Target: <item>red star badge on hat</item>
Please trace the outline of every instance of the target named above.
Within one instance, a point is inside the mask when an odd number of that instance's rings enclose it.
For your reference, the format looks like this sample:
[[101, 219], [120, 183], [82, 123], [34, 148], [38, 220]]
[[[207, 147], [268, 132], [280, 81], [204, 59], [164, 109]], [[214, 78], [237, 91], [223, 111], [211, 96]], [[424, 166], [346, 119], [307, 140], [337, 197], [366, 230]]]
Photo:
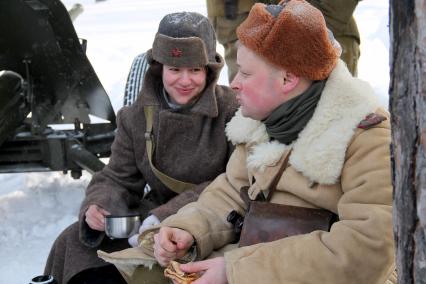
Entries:
[[174, 57], [181, 57], [183, 53], [179, 48], [173, 48], [171, 51], [171, 56]]

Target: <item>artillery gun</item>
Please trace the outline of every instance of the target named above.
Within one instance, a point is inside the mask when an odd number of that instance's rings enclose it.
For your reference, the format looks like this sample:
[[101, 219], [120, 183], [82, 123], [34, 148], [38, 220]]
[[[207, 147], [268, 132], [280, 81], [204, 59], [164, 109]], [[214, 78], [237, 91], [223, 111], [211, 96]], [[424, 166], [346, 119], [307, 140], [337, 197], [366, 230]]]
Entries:
[[[66, 9], [59, 0], [0, 0], [0, 173], [9, 173], [39, 171], [69, 171], [74, 178], [80, 178], [82, 169], [92, 173], [103, 168], [104, 164], [99, 158], [109, 157], [111, 144], [114, 138], [116, 126], [115, 121], [115, 114], [109, 99], [95, 72], [85, 54], [86, 41], [78, 38]], [[101, 123], [93, 123], [93, 117], [100, 118]]]

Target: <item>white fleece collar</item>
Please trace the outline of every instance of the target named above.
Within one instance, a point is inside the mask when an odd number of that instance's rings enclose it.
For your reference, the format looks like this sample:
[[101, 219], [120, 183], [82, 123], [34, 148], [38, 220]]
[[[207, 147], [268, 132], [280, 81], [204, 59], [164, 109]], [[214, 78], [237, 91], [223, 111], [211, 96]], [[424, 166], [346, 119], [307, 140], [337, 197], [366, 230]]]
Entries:
[[249, 169], [263, 170], [266, 166], [274, 166], [289, 147], [293, 146], [293, 151], [289, 161], [292, 166], [313, 182], [317, 182], [321, 184], [334, 184], [339, 179], [344, 160], [347, 147], [360, 121], [379, 107], [377, 99], [369, 84], [359, 79], [352, 77], [343, 62], [340, 59], [337, 65], [329, 77], [312, 118], [300, 133], [298, 139], [291, 145], [285, 145], [275, 141], [270, 141], [264, 124], [259, 121], [244, 117], [239, 110], [226, 127], [226, 133], [230, 141], [234, 144], [239, 144], [243, 143], [254, 144], [247, 158], [247, 165]]

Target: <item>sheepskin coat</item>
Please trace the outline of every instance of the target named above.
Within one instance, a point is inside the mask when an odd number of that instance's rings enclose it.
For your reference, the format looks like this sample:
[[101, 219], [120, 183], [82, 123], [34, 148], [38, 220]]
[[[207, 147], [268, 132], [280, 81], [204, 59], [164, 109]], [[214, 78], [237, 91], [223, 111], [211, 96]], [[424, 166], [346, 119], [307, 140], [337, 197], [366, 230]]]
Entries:
[[[177, 214], [166, 219], [161, 225], [181, 228], [190, 232], [196, 240], [198, 258], [205, 258], [221, 248], [224, 252], [228, 283], [358, 283], [385, 283], [394, 272], [394, 255], [392, 227], [392, 190], [389, 146], [390, 142], [390, 123], [388, 113], [380, 108], [368, 84], [351, 76], [341, 60], [329, 77], [313, 116], [292, 145], [285, 145], [275, 141], [270, 141], [263, 123], [243, 117], [239, 111], [227, 126], [227, 136], [237, 146], [228, 163], [226, 171], [211, 183], [196, 202], [183, 207]], [[241, 186], [249, 186], [249, 195], [252, 200], [262, 191], [266, 191], [291, 148], [292, 150], [288, 165], [282, 174], [271, 202], [302, 207], [327, 209], [338, 215], [339, 221], [335, 222], [329, 231], [315, 231], [310, 233], [240, 248], [226, 249], [235, 238], [232, 226], [225, 218], [234, 209], [244, 214], [246, 207], [239, 194]], [[388, 119], [381, 122], [360, 125], [371, 112]]]
[[[91, 204], [96, 204], [113, 214], [123, 214], [138, 213], [145, 218], [149, 211], [161, 220], [174, 213], [184, 205], [197, 199], [200, 193], [216, 176], [225, 171], [226, 164], [233, 150], [233, 145], [226, 139], [225, 126], [235, 113], [237, 106], [234, 92], [228, 87], [216, 85], [220, 70], [223, 66], [223, 59], [218, 55], [216, 65], [210, 70], [206, 87], [195, 104], [189, 109], [182, 111], [172, 110], [163, 99], [161, 73], [155, 72], [150, 68], [146, 73], [141, 94], [133, 105], [121, 109], [117, 116], [117, 133], [112, 147], [109, 164], [101, 171], [94, 175], [88, 187], [80, 211], [78, 225], [73, 225], [64, 232], [54, 244], [47, 263], [45, 272], [53, 275], [61, 283], [67, 283], [72, 276], [85, 269], [105, 265], [104, 261], [97, 257], [96, 250], [101, 249], [107, 251], [121, 250], [127, 247], [127, 239], [111, 241], [101, 232], [92, 230], [85, 221], [85, 213]], [[178, 195], [164, 185], [153, 173], [148, 160], [145, 144], [145, 134], [146, 124], [143, 106], [155, 106], [153, 129], [155, 148], [152, 159], [155, 166], [164, 173], [178, 180], [195, 184], [195, 189], [186, 191]], [[147, 183], [152, 188], [148, 194], [144, 194], [144, 188]]]

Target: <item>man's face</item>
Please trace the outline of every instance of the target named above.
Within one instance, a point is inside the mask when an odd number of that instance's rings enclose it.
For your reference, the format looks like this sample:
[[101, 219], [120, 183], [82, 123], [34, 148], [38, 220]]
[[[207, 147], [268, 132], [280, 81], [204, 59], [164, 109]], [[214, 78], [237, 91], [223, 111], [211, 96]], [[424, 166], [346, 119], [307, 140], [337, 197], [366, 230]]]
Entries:
[[230, 86], [237, 92], [237, 99], [241, 107], [243, 116], [258, 120], [264, 119], [270, 115], [275, 108], [282, 104], [285, 100], [285, 96], [283, 93], [283, 80], [282, 73], [276, 68], [269, 64], [246, 47], [241, 44], [238, 49], [237, 58], [237, 64], [239, 68], [238, 72]]

